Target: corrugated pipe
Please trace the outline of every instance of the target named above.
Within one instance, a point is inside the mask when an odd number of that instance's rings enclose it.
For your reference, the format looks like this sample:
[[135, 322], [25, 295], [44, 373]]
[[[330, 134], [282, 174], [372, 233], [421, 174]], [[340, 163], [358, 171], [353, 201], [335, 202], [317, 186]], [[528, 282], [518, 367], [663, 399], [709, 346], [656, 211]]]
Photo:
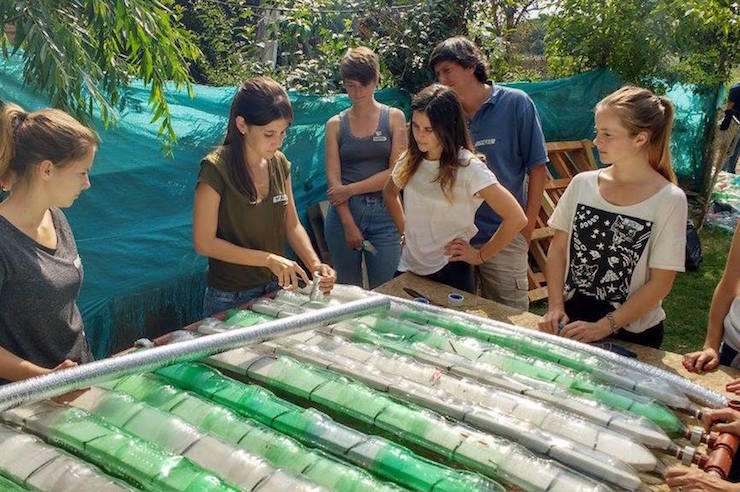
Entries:
[[148, 372], [173, 363], [199, 359], [216, 353], [315, 328], [337, 321], [345, 317], [358, 315], [390, 307], [390, 299], [379, 294], [367, 298], [287, 318], [280, 319], [255, 326], [242, 328], [159, 347], [138, 351], [118, 357], [105, 359], [40, 376], [0, 387], [0, 412], [28, 402], [46, 399], [108, 380], [134, 373]]

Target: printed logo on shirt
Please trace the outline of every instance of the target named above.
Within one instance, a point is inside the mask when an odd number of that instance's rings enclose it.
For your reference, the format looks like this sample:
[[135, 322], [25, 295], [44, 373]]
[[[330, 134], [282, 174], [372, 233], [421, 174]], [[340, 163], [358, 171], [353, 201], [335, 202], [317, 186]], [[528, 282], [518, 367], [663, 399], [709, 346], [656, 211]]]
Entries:
[[73, 263], [76, 268], [79, 269], [81, 268], [82, 264], [80, 256], [79, 255], [74, 259]]
[[629, 286], [637, 264], [646, 250], [652, 229], [652, 222], [644, 219], [617, 214], [578, 203], [574, 219], [570, 247], [569, 265], [565, 288], [566, 293], [575, 290], [599, 300], [623, 304], [629, 293]]
[[383, 142], [387, 141], [387, 137], [383, 135], [381, 131], [376, 131], [374, 136], [373, 137], [373, 142]]
[[284, 194], [276, 194], [273, 198], [273, 204], [278, 203], [284, 203], [288, 201], [288, 197], [287, 194], [282, 193]]
[[497, 139], [493, 138], [488, 138], [490, 139], [484, 139], [476, 141], [474, 145], [475, 147], [479, 147], [489, 145], [494, 145]]

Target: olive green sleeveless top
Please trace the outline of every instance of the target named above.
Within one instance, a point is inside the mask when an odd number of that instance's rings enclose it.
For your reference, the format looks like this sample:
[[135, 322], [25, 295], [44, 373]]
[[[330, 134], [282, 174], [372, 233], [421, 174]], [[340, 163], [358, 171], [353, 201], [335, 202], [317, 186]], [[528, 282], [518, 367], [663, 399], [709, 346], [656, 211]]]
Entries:
[[[202, 159], [198, 182], [208, 184], [221, 196], [218, 215], [217, 237], [241, 247], [269, 252], [281, 255], [285, 255], [286, 231], [285, 227], [288, 205], [288, 198], [286, 190], [286, 182], [290, 174], [290, 163], [279, 150], [268, 163], [269, 181], [269, 192], [259, 203], [250, 203], [250, 199], [237, 190], [229, 166], [229, 146], [223, 146]], [[274, 277], [268, 268], [245, 266], [209, 258], [208, 285], [220, 290], [233, 292], [263, 285]]]

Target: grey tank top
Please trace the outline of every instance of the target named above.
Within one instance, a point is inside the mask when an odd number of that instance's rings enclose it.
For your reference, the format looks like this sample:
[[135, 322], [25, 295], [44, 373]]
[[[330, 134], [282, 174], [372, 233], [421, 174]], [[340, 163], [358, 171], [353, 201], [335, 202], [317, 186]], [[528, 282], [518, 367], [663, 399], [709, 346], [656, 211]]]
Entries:
[[341, 174], [341, 180], [344, 185], [360, 181], [388, 169], [391, 150], [391, 132], [388, 106], [382, 104], [378, 125], [373, 135], [363, 138], [356, 138], [351, 132], [347, 110], [343, 111], [339, 114], [340, 124], [338, 140]]

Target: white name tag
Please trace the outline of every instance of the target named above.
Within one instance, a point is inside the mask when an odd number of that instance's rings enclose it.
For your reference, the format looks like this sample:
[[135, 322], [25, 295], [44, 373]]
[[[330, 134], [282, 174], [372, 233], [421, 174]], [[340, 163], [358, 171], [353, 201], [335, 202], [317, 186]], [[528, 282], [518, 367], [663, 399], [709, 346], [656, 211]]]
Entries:
[[478, 147], [486, 145], [494, 145], [496, 141], [495, 137], [490, 139], [486, 139], [480, 140], [475, 142], [475, 147]]
[[383, 136], [374, 136], [373, 138], [373, 142], [383, 142], [387, 141], [387, 137]]
[[278, 203], [287, 202], [288, 200], [287, 194], [278, 194], [273, 197], [273, 203]]
[[79, 269], [81, 268], [82, 264], [80, 256], [79, 255], [74, 259], [73, 263], [76, 268]]

